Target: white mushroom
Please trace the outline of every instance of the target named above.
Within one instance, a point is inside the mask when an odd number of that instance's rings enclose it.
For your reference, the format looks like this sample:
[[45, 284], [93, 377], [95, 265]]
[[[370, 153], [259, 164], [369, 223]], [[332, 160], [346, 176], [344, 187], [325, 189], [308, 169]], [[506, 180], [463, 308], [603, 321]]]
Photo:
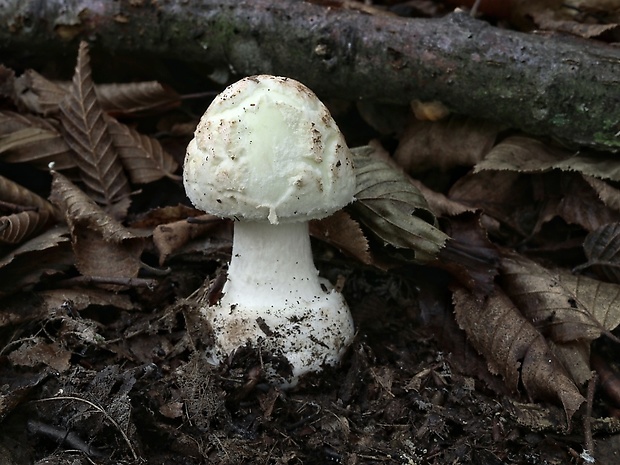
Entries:
[[353, 201], [355, 178], [348, 148], [341, 133], [326, 107], [307, 87], [289, 78], [261, 75], [245, 78], [230, 86], [217, 96], [204, 114], [188, 147], [184, 170], [184, 184], [188, 196], [196, 207], [215, 215], [235, 219], [232, 256], [220, 303], [202, 310], [213, 330], [216, 342], [211, 357], [217, 364], [238, 348], [247, 345], [286, 359], [291, 364], [292, 374], [284, 377], [274, 372], [267, 374], [271, 381], [284, 387], [294, 386], [302, 374], [321, 370], [322, 366], [337, 364], [354, 335], [352, 316], [343, 297], [319, 277], [313, 262], [307, 221], [329, 215]]

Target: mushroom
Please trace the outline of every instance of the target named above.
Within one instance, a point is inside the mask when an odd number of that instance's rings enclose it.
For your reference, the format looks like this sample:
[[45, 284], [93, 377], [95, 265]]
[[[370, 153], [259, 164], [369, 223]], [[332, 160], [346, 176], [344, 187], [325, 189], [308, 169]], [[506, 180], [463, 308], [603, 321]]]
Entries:
[[183, 176], [187, 196], [196, 207], [214, 215], [235, 220], [232, 253], [222, 297], [218, 303], [201, 310], [213, 330], [215, 343], [209, 357], [218, 364], [240, 347], [248, 346], [287, 360], [291, 368], [284, 374], [274, 369], [266, 372], [268, 380], [285, 388], [296, 385], [301, 375], [322, 370], [323, 365], [336, 365], [354, 336], [353, 320], [343, 296], [319, 275], [313, 261], [308, 225], [309, 220], [326, 217], [354, 200], [355, 177], [349, 151], [343, 136], [325, 105], [307, 87], [290, 78], [260, 75], [245, 78], [231, 85], [215, 98], [199, 122], [193, 140], [188, 144]]

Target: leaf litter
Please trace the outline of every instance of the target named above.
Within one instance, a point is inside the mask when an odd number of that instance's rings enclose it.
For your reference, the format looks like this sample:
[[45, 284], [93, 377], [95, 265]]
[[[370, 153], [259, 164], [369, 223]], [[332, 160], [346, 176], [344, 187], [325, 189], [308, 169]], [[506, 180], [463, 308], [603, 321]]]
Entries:
[[[354, 150], [358, 190], [355, 202], [344, 211], [310, 225], [320, 272], [342, 287], [356, 319], [358, 335], [342, 367], [305, 379], [299, 389], [284, 393], [264, 383], [261, 373], [262, 354], [240, 351], [220, 367], [211, 366], [204, 356], [210, 330], [200, 316], [200, 307], [216, 294], [232, 244], [230, 223], [189, 208], [180, 188], [179, 163], [184, 154], [168, 152], [163, 142], [138, 130], [140, 120], [176, 111], [183, 98], [159, 82], [95, 85], [86, 44], [81, 44], [72, 83], [53, 81], [30, 69], [17, 78], [9, 68], [0, 67], [0, 162], [14, 173], [36, 171], [41, 177], [20, 185], [9, 176], [0, 178], [2, 252], [0, 378], [0, 421], [6, 434], [0, 441], [0, 453], [29, 463], [141, 463], [168, 463], [181, 457], [184, 463], [326, 463], [534, 463], [522, 451], [546, 463], [566, 463], [569, 452], [586, 448], [594, 431], [602, 456], [614, 442], [605, 440], [620, 431], [617, 365], [614, 358], [620, 321], [617, 258], [618, 215], [617, 162], [605, 154], [577, 153], [479, 121], [444, 115], [446, 108], [417, 104], [406, 126], [401, 115], [383, 121], [366, 105], [363, 116], [396, 142], [393, 156], [376, 140]], [[601, 377], [606, 396], [588, 393]], [[151, 193], [167, 189], [168, 201]], [[556, 434], [554, 447], [543, 432]], [[11, 447], [24, 444], [18, 454]], [[189, 137], [183, 132], [168, 137]]]

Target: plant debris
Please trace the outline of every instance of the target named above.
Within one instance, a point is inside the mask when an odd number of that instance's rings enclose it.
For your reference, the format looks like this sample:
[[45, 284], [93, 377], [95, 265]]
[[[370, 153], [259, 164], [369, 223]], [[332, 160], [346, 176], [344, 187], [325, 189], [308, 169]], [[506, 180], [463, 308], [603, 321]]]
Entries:
[[[357, 104], [356, 122], [378, 137], [354, 149], [357, 185], [356, 202], [329, 218], [311, 223], [317, 266], [346, 296], [356, 324], [357, 336], [343, 364], [304, 378], [296, 389], [284, 392], [264, 382], [264, 367], [282, 362], [269, 354], [240, 349], [218, 368], [209, 363], [210, 330], [200, 311], [219, 297], [231, 246], [231, 223], [190, 208], [181, 188], [180, 163], [198, 117], [172, 88], [153, 81], [96, 85], [86, 43], [80, 43], [72, 82], [55, 81], [31, 69], [19, 75], [0, 65], [0, 274], [0, 462], [10, 464], [206, 463], [491, 464], [586, 463], [592, 455], [601, 464], [619, 448], [620, 369], [618, 365], [620, 196], [617, 155], [575, 151], [487, 122], [453, 115], [439, 102], [414, 104], [412, 110], [382, 118], [385, 107]], [[518, 24], [528, 10], [534, 23], [588, 37], [611, 35], [617, 24], [583, 25], [559, 7], [522, 7], [509, 14]], [[348, 118], [334, 105], [336, 119]], [[427, 2], [412, 2], [423, 12]], [[580, 5], [582, 14], [597, 7]]]

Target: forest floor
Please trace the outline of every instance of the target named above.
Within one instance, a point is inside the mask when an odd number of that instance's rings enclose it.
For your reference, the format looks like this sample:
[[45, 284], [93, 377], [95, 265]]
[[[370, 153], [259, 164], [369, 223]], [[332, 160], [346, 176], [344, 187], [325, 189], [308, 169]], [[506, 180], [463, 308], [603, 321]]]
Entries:
[[[498, 124], [445, 114], [440, 101], [401, 107], [331, 100], [326, 102], [351, 146], [371, 155], [378, 190], [358, 196], [358, 206], [378, 206], [373, 217], [352, 206], [330, 220], [311, 225], [315, 262], [322, 275], [341, 288], [355, 320], [356, 336], [340, 365], [305, 377], [294, 389], [283, 391], [264, 380], [265, 367], [280, 362], [269, 354], [243, 347], [218, 367], [208, 363], [206, 354], [212, 335], [199, 310], [214, 299], [231, 252], [233, 224], [190, 208], [180, 177], [185, 150], [202, 112], [222, 86], [198, 76], [165, 83], [116, 81], [123, 64], [107, 66], [104, 58], [78, 44], [76, 70], [56, 64], [33, 70], [9, 58], [0, 71], [0, 465], [175, 464], [343, 464], [463, 465], [620, 463], [620, 379], [617, 366], [620, 289], [618, 243], [620, 239], [620, 179], [613, 169], [618, 154], [597, 153], [592, 162], [544, 138], [536, 139]], [[169, 67], [192, 68], [173, 59], [128, 65], [121, 75], [169, 75]], [[421, 6], [418, 13], [434, 2], [405, 2]]]

